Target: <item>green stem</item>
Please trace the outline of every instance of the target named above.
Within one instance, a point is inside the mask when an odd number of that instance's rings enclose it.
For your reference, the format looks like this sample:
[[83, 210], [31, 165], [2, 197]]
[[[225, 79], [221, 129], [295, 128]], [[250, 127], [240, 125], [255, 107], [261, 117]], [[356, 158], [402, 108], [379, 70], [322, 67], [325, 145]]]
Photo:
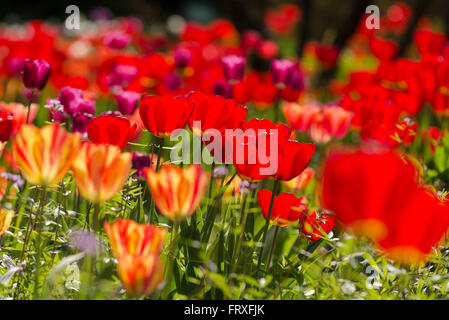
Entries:
[[42, 224], [41, 218], [47, 194], [45, 185], [41, 190], [41, 195], [40, 199], [38, 212], [35, 221], [38, 227], [37, 230], [36, 253], [36, 264], [35, 275], [33, 295], [33, 299], [37, 300], [39, 296], [38, 294], [40, 275], [41, 253]]
[[277, 195], [280, 186], [280, 182], [278, 180], [274, 180], [272, 195], [270, 202], [269, 209], [267, 216], [262, 238], [262, 245], [259, 252], [258, 263], [257, 269], [257, 273], [259, 273], [261, 264], [263, 251], [268, 229], [270, 223], [275, 196]]
[[31, 106], [34, 93], [34, 90], [31, 90], [29, 102], [28, 107], [26, 120], [26, 124], [30, 123], [29, 122], [29, 118]]
[[272, 243], [268, 260], [266, 268], [267, 273], [269, 268], [271, 262], [272, 256], [274, 249], [275, 245], [275, 241], [279, 230], [279, 226], [276, 226], [273, 238]]
[[242, 229], [241, 229], [236, 249], [234, 253], [235, 258], [231, 260], [235, 261], [233, 263], [232, 272], [236, 272], [235, 271], [240, 254], [239, 256], [239, 254], [243, 238], [243, 235], [245, 231], [245, 227], [247, 218], [247, 214], [246, 205], [248, 196], [245, 192], [243, 196], [243, 201], [241, 209], [241, 215], [240, 224]]
[[162, 293], [162, 299], [167, 299], [170, 292], [170, 287], [171, 279], [173, 274], [173, 270], [176, 254], [177, 256], [177, 251], [176, 251], [179, 234], [178, 236], [179, 223], [178, 221], [174, 221], [173, 224], [171, 236], [171, 240], [170, 247], [168, 255], [166, 274], [166, 285], [163, 292]]

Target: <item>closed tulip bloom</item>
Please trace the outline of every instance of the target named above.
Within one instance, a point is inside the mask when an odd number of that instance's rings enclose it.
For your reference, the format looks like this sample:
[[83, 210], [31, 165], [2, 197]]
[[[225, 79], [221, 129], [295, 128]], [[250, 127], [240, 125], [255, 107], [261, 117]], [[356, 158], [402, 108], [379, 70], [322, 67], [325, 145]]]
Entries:
[[232, 97], [233, 91], [233, 87], [230, 83], [225, 80], [217, 80], [214, 84], [213, 90], [215, 95], [220, 96], [226, 99], [231, 99]]
[[75, 113], [72, 118], [72, 122], [71, 127], [72, 125], [72, 131], [81, 134], [82, 136], [86, 135], [89, 122], [90, 122], [93, 117], [93, 116], [87, 113]]
[[235, 55], [229, 55], [222, 58], [222, 65], [225, 76], [229, 82], [234, 83], [236, 83], [242, 80], [244, 75], [245, 68], [246, 62], [246, 58], [237, 56]]
[[[282, 193], [277, 196], [275, 196], [273, 206], [270, 222], [277, 226], [285, 227], [298, 220], [302, 221], [307, 213], [307, 199], [303, 196], [299, 198], [290, 193]], [[272, 195], [271, 191], [263, 189], [260, 189], [257, 193], [258, 202], [263, 215], [267, 220]]]
[[141, 94], [133, 91], [122, 91], [116, 95], [117, 109], [124, 115], [132, 115], [138, 106], [138, 104]]
[[61, 89], [58, 99], [63, 106], [64, 107], [64, 111], [71, 115], [72, 115], [78, 111], [77, 108], [79, 100], [83, 98], [83, 94], [82, 90], [74, 88], [67, 86], [66, 86]]
[[201, 131], [204, 132], [210, 129], [215, 129], [221, 132], [226, 129], [232, 129], [237, 128], [240, 122], [244, 121], [248, 111], [247, 108], [237, 104], [234, 100], [224, 98], [220, 96], [215, 96], [213, 95], [207, 96], [200, 92], [194, 92], [188, 96], [188, 102], [192, 105], [193, 111], [188, 122], [190, 129], [197, 134], [202, 134], [198, 132], [198, 128], [193, 127], [195, 121], [199, 121], [201, 125]]
[[176, 68], [183, 68], [187, 67], [190, 62], [193, 58], [193, 53], [188, 49], [183, 47], [179, 47], [174, 50], [173, 55], [174, 60]]
[[297, 141], [292, 140], [288, 140], [279, 144], [278, 169], [274, 177], [274, 178], [278, 180], [287, 181], [292, 179], [296, 177], [306, 168], [315, 152], [316, 148], [315, 144], [305, 143], [301, 143]]
[[58, 183], [65, 175], [69, 169], [77, 154], [80, 142], [80, 136], [76, 134], [70, 134], [62, 127], [57, 123], [52, 123], [40, 129], [32, 125], [23, 125], [16, 136], [12, 146], [13, 153], [22, 174], [27, 181], [33, 184], [46, 186]]
[[[240, 127], [243, 131], [243, 135], [236, 135], [234, 142], [233, 163], [236, 171], [242, 179], [250, 181], [260, 181], [272, 177], [277, 174], [284, 176], [284, 171], [280, 167], [280, 145], [288, 140], [291, 133], [291, 128], [284, 124], [275, 124], [267, 119], [252, 119], [247, 122], [242, 122]], [[297, 147], [288, 145], [284, 149]], [[283, 163], [287, 164], [287, 157]], [[277, 139], [274, 138], [277, 133]], [[244, 140], [242, 143], [242, 137]]]
[[173, 221], [179, 221], [192, 214], [198, 207], [206, 191], [209, 179], [209, 173], [205, 172], [200, 165], [192, 165], [182, 169], [171, 164], [161, 166], [161, 169], [157, 172], [149, 168], [144, 171], [152, 195], [156, 205], [161, 213]]
[[139, 224], [131, 220], [125, 219], [119, 219], [111, 224], [105, 221], [104, 228], [110, 242], [113, 254], [118, 262], [118, 273], [127, 293], [133, 296], [146, 296], [154, 292], [163, 280], [164, 272], [164, 267], [159, 255], [163, 246], [163, 241], [166, 234], [166, 230], [153, 225]]
[[6, 210], [2, 208], [1, 210], [0, 208], [0, 236], [1, 236], [6, 232], [10, 225], [13, 217], [14, 216], [14, 212], [11, 210]]
[[45, 86], [49, 78], [50, 74], [50, 64], [43, 60], [39, 60], [25, 59], [23, 67], [23, 72], [22, 74], [24, 86], [29, 89], [33, 89], [42, 90]]
[[147, 130], [158, 137], [162, 138], [170, 136], [173, 131], [177, 129], [183, 129], [185, 126], [193, 110], [193, 106], [187, 102], [187, 99], [182, 97], [173, 97], [169, 95], [165, 95], [161, 97], [157, 97], [152, 95], [144, 95], [141, 100], [139, 110], [141, 119]]
[[119, 50], [124, 48], [130, 43], [131, 39], [130, 35], [121, 31], [109, 31], [105, 36], [104, 40], [104, 44], [111, 49], [114, 49]]
[[281, 60], [275, 59], [271, 61], [271, 73], [274, 84], [280, 88], [284, 88], [290, 83], [291, 77], [295, 68], [295, 67], [294, 63], [288, 60], [284, 59]]
[[129, 171], [131, 168], [131, 159], [132, 155], [129, 153], [121, 153], [117, 147], [112, 145], [96, 144], [85, 142], [78, 153], [76, 158], [72, 165], [72, 170], [76, 184], [82, 196], [89, 201], [96, 203], [101, 203], [111, 199], [123, 186], [127, 180]]
[[87, 128], [87, 133], [90, 140], [95, 143], [98, 143], [114, 145], [123, 150], [135, 133], [137, 126], [136, 124], [132, 124], [127, 118], [109, 113], [107, 113], [95, 118], [90, 121]]

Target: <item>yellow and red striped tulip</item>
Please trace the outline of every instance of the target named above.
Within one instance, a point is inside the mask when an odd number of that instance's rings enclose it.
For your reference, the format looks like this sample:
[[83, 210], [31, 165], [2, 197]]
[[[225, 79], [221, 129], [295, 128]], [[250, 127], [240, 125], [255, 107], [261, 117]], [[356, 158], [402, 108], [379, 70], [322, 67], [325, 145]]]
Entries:
[[80, 143], [80, 135], [68, 133], [64, 128], [57, 123], [53, 123], [43, 127], [40, 129], [32, 125], [25, 124], [21, 126], [12, 146], [13, 150], [13, 154], [22, 174], [27, 181], [33, 184], [45, 186], [56, 184], [65, 176], [76, 156]]
[[126, 181], [131, 167], [131, 161], [132, 155], [129, 153], [120, 153], [120, 149], [113, 145], [95, 144], [88, 142], [84, 142], [78, 155], [72, 165], [72, 170], [76, 184], [82, 196], [89, 201], [96, 203], [101, 203], [110, 199], [122, 188]]
[[12, 210], [8, 210], [0, 209], [0, 236], [4, 234], [9, 227], [13, 217], [14, 213]]
[[161, 213], [173, 221], [177, 221], [181, 220], [185, 217], [191, 215], [199, 205], [206, 191], [210, 174], [203, 170], [200, 165], [192, 165], [183, 169], [172, 164], [168, 164], [161, 167], [159, 171], [157, 172], [148, 167], [144, 172], [153, 198], [157, 207]]
[[134, 221], [126, 219], [119, 219], [111, 224], [105, 222], [104, 228], [110, 242], [114, 256], [118, 261], [118, 273], [123, 284], [129, 294], [135, 296], [145, 296], [150, 294], [155, 291], [163, 280], [164, 272], [163, 264], [160, 258], [160, 253], [163, 246], [163, 240], [166, 234], [166, 230], [153, 225], [149, 225], [139, 224]]

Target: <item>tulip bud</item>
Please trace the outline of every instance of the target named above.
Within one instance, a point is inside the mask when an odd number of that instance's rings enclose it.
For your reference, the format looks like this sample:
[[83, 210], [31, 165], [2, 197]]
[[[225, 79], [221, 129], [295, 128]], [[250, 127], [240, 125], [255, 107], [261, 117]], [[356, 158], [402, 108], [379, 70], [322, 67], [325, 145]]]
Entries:
[[189, 64], [193, 57], [193, 56], [192, 52], [188, 49], [186, 48], [180, 47], [176, 49], [175, 48], [173, 55], [174, 60], [176, 68], [185, 68]]
[[95, 113], [95, 101], [92, 100], [80, 99], [78, 102], [77, 108], [75, 109], [76, 111], [76, 113], [86, 113], [92, 115]]
[[124, 115], [132, 115], [138, 106], [138, 102], [140, 98], [140, 94], [136, 92], [132, 91], [122, 91], [116, 95], [117, 109]]
[[133, 152], [132, 155], [132, 169], [133, 169], [137, 170], [136, 175], [136, 176], [140, 178], [144, 178], [144, 168], [150, 167], [151, 163], [151, 160], [150, 155], [138, 152]]
[[76, 113], [72, 118], [72, 131], [75, 132], [85, 135], [86, 134], [88, 125], [90, 121], [93, 117], [91, 114], [87, 113]]
[[288, 85], [291, 79], [292, 74], [295, 67], [293, 63], [290, 61], [285, 59], [277, 60], [279, 59], [275, 59], [271, 61], [271, 73], [273, 80], [274, 83], [281, 89]]
[[164, 80], [165, 84], [170, 91], [175, 91], [179, 89], [181, 87], [182, 81], [181, 77], [173, 73], [169, 73], [165, 75]]
[[222, 58], [222, 64], [225, 76], [229, 82], [234, 83], [241, 81], [243, 79], [245, 68], [246, 60], [244, 57], [240, 57], [235, 55], [229, 55]]
[[226, 81], [221, 80], [217, 80], [214, 85], [214, 94], [220, 96], [221, 96], [226, 99], [230, 99], [232, 98], [232, 94], [233, 88], [231, 84]]
[[300, 91], [304, 90], [305, 84], [305, 79], [304, 75], [302, 71], [298, 69], [294, 69], [291, 75], [290, 81], [289, 81], [288, 85], [292, 90], [296, 91]]
[[112, 31], [107, 33], [104, 39], [104, 44], [111, 49], [114, 49], [119, 50], [124, 48], [130, 43], [131, 39], [130, 35], [120, 31]]
[[77, 107], [79, 98], [80, 99], [82, 99], [83, 95], [83, 94], [82, 90], [74, 88], [67, 86], [66, 86], [61, 89], [58, 99], [62, 105], [63, 105], [65, 110], [68, 114], [72, 114], [76, 113], [75, 107], [76, 108]]
[[47, 62], [43, 60], [39, 60], [25, 59], [23, 66], [23, 72], [22, 74], [24, 86], [29, 89], [35, 89], [42, 90], [45, 86], [49, 78], [51, 66]]

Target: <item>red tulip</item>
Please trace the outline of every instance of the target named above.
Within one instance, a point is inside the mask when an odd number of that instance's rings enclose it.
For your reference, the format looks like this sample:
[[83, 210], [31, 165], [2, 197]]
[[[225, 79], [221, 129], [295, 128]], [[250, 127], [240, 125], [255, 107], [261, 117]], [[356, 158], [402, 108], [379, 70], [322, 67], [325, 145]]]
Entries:
[[375, 37], [374, 37], [370, 39], [370, 48], [373, 54], [381, 61], [388, 61], [394, 58], [398, 50], [398, 48], [397, 44], [392, 41]]
[[175, 130], [184, 128], [193, 110], [193, 105], [188, 103], [186, 98], [180, 97], [174, 97], [167, 95], [160, 97], [149, 95], [144, 95], [141, 99], [139, 108], [140, 116], [145, 127], [153, 134], [159, 137], [168, 137]]
[[[273, 206], [270, 222], [277, 226], [284, 227], [289, 225], [298, 220], [303, 221], [307, 212], [307, 199], [303, 196], [299, 198], [290, 193], [282, 193], [277, 196], [275, 196]], [[272, 191], [261, 189], [257, 193], [258, 202], [265, 219], [267, 219], [272, 195]]]
[[210, 129], [215, 129], [222, 132], [226, 129], [233, 129], [237, 128], [240, 122], [244, 121], [248, 111], [247, 108], [239, 105], [233, 100], [229, 99], [227, 100], [220, 96], [207, 96], [202, 93], [197, 91], [189, 95], [188, 102], [192, 105], [193, 111], [188, 121], [190, 129], [195, 133], [200, 134], [193, 126], [193, 121], [199, 121], [201, 126], [201, 131], [204, 132]]
[[302, 143], [292, 140], [287, 140], [279, 145], [278, 169], [274, 177], [275, 179], [285, 181], [291, 180], [301, 174], [305, 168], [306, 168], [315, 152], [316, 147], [314, 144], [306, 143]]
[[[237, 135], [234, 139], [234, 150], [233, 161], [237, 172], [242, 179], [254, 181], [260, 181], [276, 174], [279, 169], [279, 147], [283, 142], [287, 141], [291, 133], [291, 128], [284, 124], [275, 124], [267, 119], [259, 120], [257, 118], [241, 124], [241, 128], [245, 134], [243, 136]], [[272, 135], [277, 132], [277, 139], [273, 140]], [[274, 149], [278, 147], [278, 153], [273, 153]], [[271, 145], [271, 142], [278, 144], [276, 145]]]
[[136, 131], [136, 124], [132, 124], [127, 118], [109, 113], [107, 113], [91, 120], [90, 121], [87, 128], [87, 133], [90, 140], [95, 143], [114, 145], [123, 150]]
[[410, 161], [402, 158], [395, 152], [378, 147], [370, 149], [362, 149], [353, 151], [343, 150], [337, 150], [330, 153], [324, 169], [322, 187], [322, 202], [325, 208], [335, 212], [339, 220], [350, 230], [358, 234], [364, 234], [376, 240], [385, 236], [387, 231], [383, 216], [394, 215], [403, 205], [404, 201], [412, 196], [416, 183], [417, 171]]

